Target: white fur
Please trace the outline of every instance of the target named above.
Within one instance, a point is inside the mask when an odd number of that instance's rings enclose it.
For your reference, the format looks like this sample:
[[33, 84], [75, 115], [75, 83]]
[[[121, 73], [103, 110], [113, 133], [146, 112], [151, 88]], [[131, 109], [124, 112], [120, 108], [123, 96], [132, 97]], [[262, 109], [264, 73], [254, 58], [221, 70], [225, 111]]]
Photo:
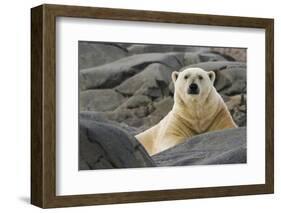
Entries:
[[[210, 131], [212, 131], [227, 128], [234, 128], [236, 126], [223, 100], [216, 90], [213, 85], [215, 80], [215, 73], [212, 71], [207, 72], [199, 68], [189, 68], [180, 72], [174, 71], [172, 74], [172, 79], [175, 85], [174, 98], [174, 105], [172, 109], [158, 124], [138, 135], [136, 137], [144, 146], [150, 155], [157, 153], [176, 145], [189, 138], [195, 135]], [[197, 84], [199, 90], [199, 94], [191, 94], [188, 92], [189, 86], [193, 83]]]

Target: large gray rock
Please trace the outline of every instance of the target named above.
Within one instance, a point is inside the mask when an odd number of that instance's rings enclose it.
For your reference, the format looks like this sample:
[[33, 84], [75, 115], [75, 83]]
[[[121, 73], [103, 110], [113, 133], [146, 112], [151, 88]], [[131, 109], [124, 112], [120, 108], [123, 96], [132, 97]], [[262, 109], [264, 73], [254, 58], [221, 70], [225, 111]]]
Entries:
[[167, 97], [154, 102], [150, 100], [147, 96], [139, 95], [133, 96], [127, 101], [117, 109], [111, 112], [107, 112], [106, 115], [107, 118], [114, 121], [124, 123], [127, 125], [138, 129], [138, 133], [156, 124], [164, 117], [165, 117], [172, 108], [173, 104], [173, 97]]
[[245, 48], [227, 48], [217, 47], [213, 47], [209, 49], [211, 50], [209, 51], [219, 53], [223, 55], [229, 60], [235, 61], [246, 62], [247, 58], [247, 52]]
[[131, 54], [154, 53], [158, 53], [175, 52], [191, 52], [202, 51], [206, 51], [210, 49], [208, 48], [199, 47], [191, 46], [171, 45], [150, 45], [138, 44], [134, 44], [128, 47], [127, 48], [128, 52]]
[[138, 128], [139, 127], [141, 131], [144, 124], [145, 119], [149, 116], [154, 109], [154, 108], [151, 102], [151, 104], [143, 105], [139, 105], [138, 107], [130, 108], [126, 107], [126, 102], [124, 105], [120, 106], [117, 110], [110, 112], [106, 113], [107, 118], [114, 121], [125, 123], [130, 126]]
[[125, 80], [129, 78], [142, 71], [146, 67], [150, 64], [155, 63], [159, 63], [176, 70], [183, 66], [184, 54], [182, 53], [148, 53], [146, 54], [142, 54], [126, 57], [108, 64], [87, 69], [80, 70], [80, 89], [84, 90], [89, 89], [108, 88], [112, 88], [120, 84]]
[[199, 53], [199, 56], [200, 62], [204, 62], [219, 61], [226, 61], [226, 58], [222, 56], [223, 55], [217, 53], [203, 52], [204, 53]]
[[123, 96], [112, 89], [94, 89], [96, 90], [91, 90], [81, 91], [80, 94], [80, 110], [83, 111], [110, 111], [114, 110], [120, 106], [126, 99]]
[[246, 126], [247, 120], [247, 115], [246, 111], [247, 105], [246, 107], [247, 101], [247, 96], [243, 94], [239, 95], [229, 96], [223, 96], [228, 98], [225, 101], [228, 108], [235, 122], [238, 126]]
[[173, 70], [172, 68], [168, 67], [165, 65], [157, 63], [153, 63], [148, 66], [141, 72], [130, 78], [126, 80], [116, 88], [116, 90], [124, 95], [129, 96], [134, 95], [132, 94], [144, 95], [148, 96], [152, 98], [157, 98], [162, 96], [166, 96], [168, 95], [168, 91], [167, 86], [170, 83], [171, 79], [171, 74]]
[[152, 158], [155, 162], [157, 166], [174, 166], [197, 165], [224, 164], [245, 163], [247, 162], [246, 139], [246, 128], [235, 128], [233, 129], [227, 129], [219, 131], [214, 132], [210, 132], [193, 137], [186, 141], [169, 149], [152, 156]]
[[79, 69], [83, 69], [101, 65], [115, 61], [128, 55], [127, 49], [115, 43], [96, 43], [84, 41], [81, 41], [77, 44], [79, 44]]
[[[247, 65], [243, 62], [227, 61], [212, 61], [208, 62], [203, 62], [195, 64], [190, 65], [188, 68], [194, 67], [198, 67], [203, 69], [207, 71], [211, 71], [209, 70], [215, 71], [220, 70], [226, 67], [235, 66], [247, 67], [245, 66]], [[180, 70], [187, 68], [187, 67], [183, 67]]]
[[192, 52], [186, 52], [184, 55], [184, 66], [188, 66], [194, 64], [200, 63], [201, 61], [198, 53], [194, 52], [196, 53]]
[[143, 119], [143, 130], [147, 129], [156, 124], [160, 122], [160, 120], [164, 118], [171, 110], [173, 106], [174, 102], [172, 97], [166, 97], [156, 102], [155, 101], [153, 105], [154, 109], [148, 116]]
[[108, 123], [86, 120], [88, 119], [80, 119], [79, 140], [79, 170], [102, 169], [132, 168], [147, 167], [151, 167], [155, 166], [153, 161], [139, 142], [131, 135], [126, 132], [122, 129], [112, 124]]
[[133, 96], [126, 101], [125, 103], [125, 107], [129, 109], [137, 108], [142, 106], [146, 106], [150, 104], [151, 104], [152, 101], [147, 96], [141, 95], [135, 95], [137, 96]]
[[130, 98], [123, 104], [117, 109], [111, 113], [108, 114], [108, 117], [116, 121], [121, 121], [125, 123], [130, 126], [137, 127], [139, 127], [143, 125], [143, 119], [149, 115], [154, 109], [152, 101], [147, 96], [141, 95], [135, 95]]
[[127, 132], [132, 135], [135, 135], [139, 133], [140, 131], [139, 129], [132, 126], [130, 126], [123, 122], [118, 122], [108, 118], [107, 112], [103, 112], [87, 111], [83, 111], [78, 115], [80, 116], [79, 118], [83, 120], [94, 121], [104, 123], [108, 123], [114, 126], [119, 126], [117, 127], [121, 128]]

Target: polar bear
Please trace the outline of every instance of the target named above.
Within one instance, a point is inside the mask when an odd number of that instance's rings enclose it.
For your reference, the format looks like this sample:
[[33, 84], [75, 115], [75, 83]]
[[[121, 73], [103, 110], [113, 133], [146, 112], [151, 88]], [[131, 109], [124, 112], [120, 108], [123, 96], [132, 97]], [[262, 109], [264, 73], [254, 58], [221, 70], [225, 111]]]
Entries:
[[215, 80], [215, 73], [212, 71], [206, 71], [200, 68], [187, 68], [180, 72], [176, 71], [172, 72], [172, 80], [174, 84], [175, 91], [174, 92], [174, 104], [171, 111], [156, 125], [135, 136], [146, 149], [150, 155], [153, 155], [174, 146], [195, 135], [211, 131], [237, 127], [230, 114], [222, 98], [218, 93], [213, 85]]

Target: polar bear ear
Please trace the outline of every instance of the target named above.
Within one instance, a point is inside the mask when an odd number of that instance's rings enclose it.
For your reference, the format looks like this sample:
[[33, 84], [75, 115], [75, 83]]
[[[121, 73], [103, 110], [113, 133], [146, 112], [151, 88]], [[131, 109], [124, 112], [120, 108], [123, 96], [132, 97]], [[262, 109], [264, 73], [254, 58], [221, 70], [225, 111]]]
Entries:
[[171, 76], [174, 83], [177, 79], [179, 74], [179, 72], [178, 71], [173, 71]]
[[214, 71], [210, 71], [209, 70], [208, 75], [212, 83], [214, 84], [215, 78], [216, 76]]

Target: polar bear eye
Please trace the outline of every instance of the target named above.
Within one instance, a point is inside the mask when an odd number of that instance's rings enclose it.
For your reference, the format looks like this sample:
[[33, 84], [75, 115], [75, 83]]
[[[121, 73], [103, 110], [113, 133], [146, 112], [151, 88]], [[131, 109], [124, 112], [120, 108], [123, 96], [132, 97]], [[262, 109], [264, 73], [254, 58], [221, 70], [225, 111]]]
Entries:
[[202, 80], [204, 78], [200, 75], [198, 76], [199, 80]]
[[189, 77], [189, 75], [185, 75], [184, 78], [184, 79], [188, 79]]

